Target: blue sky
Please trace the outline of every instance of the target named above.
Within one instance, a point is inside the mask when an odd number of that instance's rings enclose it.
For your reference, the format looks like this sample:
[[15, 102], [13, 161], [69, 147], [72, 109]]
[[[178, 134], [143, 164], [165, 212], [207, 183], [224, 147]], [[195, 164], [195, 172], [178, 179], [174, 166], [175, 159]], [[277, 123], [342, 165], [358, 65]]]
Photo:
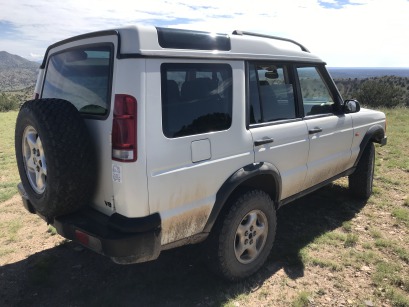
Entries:
[[240, 0], [230, 1], [192, 0], [188, 1], [168, 0], [147, 0], [141, 1], [113, 0], [0, 0], [0, 49], [33, 60], [40, 60], [48, 45], [68, 37], [89, 32], [136, 24], [150, 25], [229, 33], [236, 29], [286, 37], [297, 40], [328, 63], [332, 67], [409, 67], [409, 0], [260, 0], [246, 1]]

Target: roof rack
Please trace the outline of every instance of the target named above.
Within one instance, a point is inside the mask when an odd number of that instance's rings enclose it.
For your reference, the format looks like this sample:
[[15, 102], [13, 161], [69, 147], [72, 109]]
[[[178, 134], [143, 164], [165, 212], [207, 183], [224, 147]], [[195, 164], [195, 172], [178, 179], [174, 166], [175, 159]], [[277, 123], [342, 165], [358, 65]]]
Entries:
[[285, 38], [274, 36], [267, 35], [263, 34], [258, 34], [258, 33], [243, 31], [239, 30], [235, 30], [231, 33], [234, 35], [244, 35], [260, 37], [278, 40], [289, 42], [294, 44], [300, 47], [302, 51], [310, 53], [310, 51], [305, 47], [301, 44], [293, 40]]

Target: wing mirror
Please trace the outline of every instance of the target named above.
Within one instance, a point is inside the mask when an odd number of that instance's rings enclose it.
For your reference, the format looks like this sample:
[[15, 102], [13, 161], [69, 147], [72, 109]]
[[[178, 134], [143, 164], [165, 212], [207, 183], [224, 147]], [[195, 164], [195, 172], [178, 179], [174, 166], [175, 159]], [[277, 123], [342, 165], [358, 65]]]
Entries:
[[345, 114], [346, 113], [355, 113], [360, 111], [360, 105], [358, 101], [354, 99], [347, 99], [349, 100], [345, 100], [343, 108]]

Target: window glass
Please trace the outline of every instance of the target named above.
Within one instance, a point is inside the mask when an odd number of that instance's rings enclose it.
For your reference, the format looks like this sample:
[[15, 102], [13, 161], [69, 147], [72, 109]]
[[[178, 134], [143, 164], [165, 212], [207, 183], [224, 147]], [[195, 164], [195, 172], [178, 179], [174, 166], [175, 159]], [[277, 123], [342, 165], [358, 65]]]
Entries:
[[231, 126], [232, 116], [232, 71], [230, 66], [225, 64], [196, 64], [169, 63], [161, 65], [161, 70], [162, 82], [161, 86], [162, 92], [162, 118], [163, 132], [166, 137], [173, 138], [216, 131], [225, 130]]
[[58, 98], [68, 100], [82, 113], [96, 115], [106, 115], [109, 109], [110, 93], [111, 57], [112, 49], [108, 46], [102, 47], [95, 47], [71, 49], [51, 56], [48, 63], [42, 94], [42, 98]]
[[250, 110], [250, 123], [260, 123], [288, 119], [292, 119], [296, 117], [295, 104], [294, 100], [293, 87], [289, 82], [286, 70], [284, 65], [269, 63], [252, 63], [249, 67], [249, 88]]
[[303, 102], [304, 112], [305, 116], [311, 115], [332, 113], [334, 105], [334, 100], [325, 82], [319, 73], [316, 67], [298, 67], [297, 70], [300, 83]]

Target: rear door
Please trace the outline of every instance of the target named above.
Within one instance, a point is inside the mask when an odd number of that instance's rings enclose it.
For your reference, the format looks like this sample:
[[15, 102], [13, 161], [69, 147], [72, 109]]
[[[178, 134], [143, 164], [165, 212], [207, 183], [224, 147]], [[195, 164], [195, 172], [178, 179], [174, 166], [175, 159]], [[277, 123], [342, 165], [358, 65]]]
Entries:
[[323, 67], [308, 65], [300, 65], [296, 68], [297, 72], [300, 92], [304, 115], [304, 120], [307, 125], [309, 134], [310, 146], [307, 165], [308, 171], [303, 190], [306, 189], [341, 173], [350, 167], [351, 149], [353, 134], [352, 120], [350, 115], [340, 113], [340, 98], [335, 92], [330, 83]]
[[252, 135], [254, 143], [255, 162], [267, 162], [272, 164], [279, 170], [282, 182], [281, 200], [301, 192], [307, 172], [307, 162], [309, 147], [309, 141], [306, 124], [301, 117], [294, 98], [294, 84], [291, 72], [291, 66], [272, 62], [249, 62], [248, 73], [249, 102], [250, 108], [249, 129]]
[[216, 61], [173, 59], [147, 59], [146, 130], [147, 172], [150, 212], [159, 212], [162, 219], [162, 244], [170, 243], [198, 233], [203, 230], [216, 198], [216, 193], [223, 183], [238, 169], [253, 162], [253, 152], [251, 134], [245, 129], [244, 73], [244, 63], [239, 61]]
[[97, 147], [98, 159], [99, 164], [98, 169], [99, 173], [94, 176], [98, 180], [97, 189], [92, 205], [99, 210], [109, 214], [114, 211], [113, 188], [112, 180], [111, 145], [110, 141], [112, 126], [111, 101], [113, 96], [112, 85], [117, 37], [113, 36], [95, 37], [84, 40], [75, 41], [53, 48], [50, 52], [47, 60], [44, 81], [42, 87], [41, 98], [60, 98], [70, 101], [78, 110], [82, 114], [91, 133]]

